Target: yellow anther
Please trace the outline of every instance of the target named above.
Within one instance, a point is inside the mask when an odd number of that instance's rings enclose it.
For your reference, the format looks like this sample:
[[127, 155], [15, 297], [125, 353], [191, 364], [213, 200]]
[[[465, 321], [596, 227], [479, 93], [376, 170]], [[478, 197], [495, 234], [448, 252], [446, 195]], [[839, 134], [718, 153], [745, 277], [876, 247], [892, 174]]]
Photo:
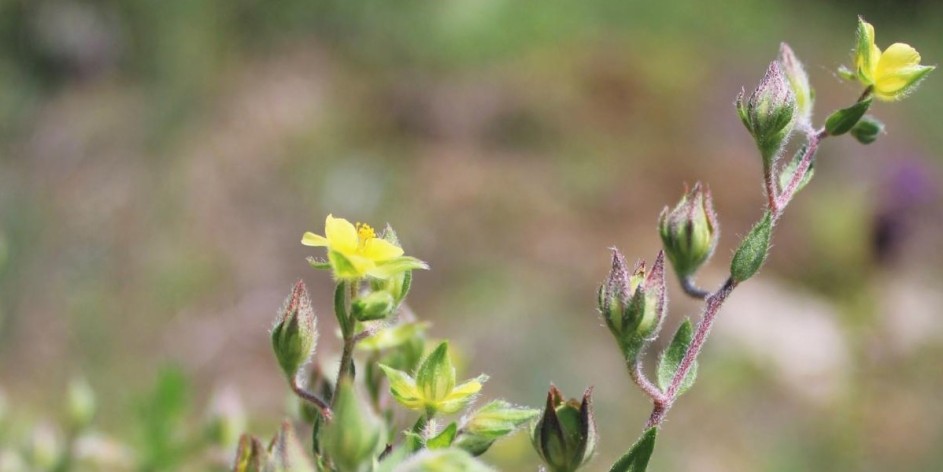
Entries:
[[357, 222], [356, 227], [357, 231], [360, 242], [362, 244], [371, 239], [376, 238], [376, 234], [374, 230], [370, 225], [363, 223]]

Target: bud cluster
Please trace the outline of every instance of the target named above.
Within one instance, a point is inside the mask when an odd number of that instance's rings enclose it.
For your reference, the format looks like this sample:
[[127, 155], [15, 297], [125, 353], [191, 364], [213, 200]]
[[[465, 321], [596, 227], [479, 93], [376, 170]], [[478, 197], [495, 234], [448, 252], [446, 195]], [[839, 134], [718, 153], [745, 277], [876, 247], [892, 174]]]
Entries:
[[736, 102], [737, 111], [744, 125], [754, 138], [766, 165], [772, 165], [794, 128], [797, 115], [797, 102], [795, 93], [784, 75], [779, 61], [774, 61], [770, 65], [763, 79], [745, 102], [743, 90], [738, 96]]

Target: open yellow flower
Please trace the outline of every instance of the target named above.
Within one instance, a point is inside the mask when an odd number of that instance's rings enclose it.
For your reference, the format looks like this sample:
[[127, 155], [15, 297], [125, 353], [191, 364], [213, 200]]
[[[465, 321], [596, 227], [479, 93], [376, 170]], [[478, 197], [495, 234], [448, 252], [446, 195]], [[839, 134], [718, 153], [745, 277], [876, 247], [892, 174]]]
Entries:
[[875, 45], [875, 35], [873, 26], [859, 17], [855, 55], [856, 76], [861, 83], [872, 88], [874, 96], [881, 100], [890, 101], [902, 99], [917, 86], [920, 81], [936, 67], [920, 65], [921, 58], [919, 53], [910, 45], [902, 43], [894, 43], [883, 52]]
[[396, 273], [415, 268], [424, 268], [425, 264], [413, 258], [404, 257], [402, 249], [389, 241], [378, 237], [373, 229], [368, 225], [359, 223], [355, 226], [345, 219], [327, 215], [324, 236], [308, 232], [303, 235], [302, 244], [317, 247], [326, 247], [328, 251], [328, 260], [336, 278], [344, 280], [359, 279], [368, 276], [379, 278], [386, 278]]

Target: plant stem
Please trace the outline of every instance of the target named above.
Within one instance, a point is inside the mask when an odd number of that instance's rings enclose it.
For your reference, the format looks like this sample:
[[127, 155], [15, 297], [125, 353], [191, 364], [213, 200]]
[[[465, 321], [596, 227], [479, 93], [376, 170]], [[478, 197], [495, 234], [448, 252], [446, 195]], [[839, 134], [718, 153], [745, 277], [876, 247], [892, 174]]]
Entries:
[[712, 293], [699, 287], [698, 287], [691, 276], [685, 276], [680, 279], [680, 283], [682, 288], [685, 293], [691, 297], [697, 299], [704, 300]]
[[771, 200], [769, 209], [774, 220], [778, 219], [782, 212], [792, 199], [809, 170], [813, 158], [822, 139], [828, 136], [824, 128], [816, 132], [812, 133], [808, 136], [808, 142], [805, 152], [802, 157], [792, 178], [784, 189], [781, 195]]
[[[343, 349], [335, 384], [334, 392], [338, 392], [342, 381], [345, 376], [353, 377], [350, 371], [350, 367], [354, 345], [353, 338], [344, 339]], [[336, 393], [332, 399], [332, 404], [336, 400], [337, 396]]]
[[704, 343], [709, 335], [717, 314], [723, 303], [733, 290], [737, 284], [732, 278], [728, 278], [722, 287], [707, 297], [704, 312], [698, 324], [692, 341], [680, 363], [668, 389], [664, 395], [663, 401], [656, 401], [645, 429], [659, 426], [676, 399], [679, 390], [683, 381], [699, 355]]
[[299, 377], [295, 376], [290, 381], [291, 388], [294, 393], [303, 399], [313, 404], [319, 410], [325, 421], [330, 422], [334, 416], [331, 408], [321, 397], [314, 393], [308, 391], [301, 386], [299, 382]]
[[628, 364], [628, 368], [630, 376], [632, 379], [642, 391], [652, 399], [655, 404], [664, 403], [665, 399], [664, 395], [647, 377], [644, 373], [641, 359], [638, 359], [633, 362]]

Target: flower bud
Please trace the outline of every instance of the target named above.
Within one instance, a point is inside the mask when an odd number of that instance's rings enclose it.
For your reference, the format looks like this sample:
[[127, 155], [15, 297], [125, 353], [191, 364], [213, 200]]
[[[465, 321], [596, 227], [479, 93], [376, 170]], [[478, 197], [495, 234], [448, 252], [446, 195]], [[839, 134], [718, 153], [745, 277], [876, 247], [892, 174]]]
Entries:
[[587, 463], [595, 451], [597, 439], [596, 426], [592, 411], [591, 388], [586, 390], [581, 401], [573, 399], [564, 402], [562, 393], [551, 385], [543, 415], [534, 426], [531, 435], [533, 445], [551, 472], [575, 471]]
[[799, 126], [811, 129], [811, 116], [814, 100], [814, 94], [809, 82], [808, 76], [802, 64], [795, 55], [791, 48], [785, 43], [781, 43], [779, 60], [785, 75], [795, 97], [796, 105], [796, 121]]
[[359, 321], [372, 321], [386, 318], [392, 312], [395, 307], [395, 301], [393, 296], [387, 291], [381, 290], [379, 291], [374, 291], [353, 300], [351, 304], [351, 314]]
[[884, 130], [884, 123], [869, 115], [864, 115], [854, 126], [850, 131], [851, 135], [862, 144], [868, 144], [873, 143]]
[[537, 416], [540, 412], [535, 409], [516, 407], [502, 400], [496, 400], [480, 408], [464, 419], [460, 434], [454, 445], [468, 452], [474, 456], [482, 455], [496, 440], [512, 433], [520, 426]]
[[73, 431], [80, 431], [85, 429], [91, 422], [96, 409], [96, 405], [94, 392], [89, 385], [84, 379], [74, 379], [70, 384], [68, 388], [67, 401], [67, 415], [69, 427]]
[[762, 154], [765, 165], [770, 166], [786, 140], [792, 132], [794, 127], [797, 107], [795, 95], [783, 73], [779, 61], [774, 61], [770, 65], [764, 77], [756, 89], [745, 103], [743, 90], [738, 96], [736, 102], [737, 111], [742, 121], [755, 140]]
[[290, 421], [284, 420], [279, 431], [271, 443], [269, 452], [271, 459], [265, 468], [266, 471], [270, 470], [278, 472], [314, 472], [315, 469], [310, 459], [305, 452], [305, 448], [299, 440]]
[[59, 431], [50, 423], [43, 422], [37, 425], [32, 432], [26, 449], [28, 461], [31, 466], [30, 470], [51, 470], [60, 459], [63, 449], [62, 439]]
[[661, 214], [659, 221], [659, 230], [666, 254], [679, 278], [684, 278], [694, 274], [703, 263], [707, 261], [715, 249], [719, 236], [716, 215], [714, 211], [710, 190], [697, 182], [672, 211], [667, 206]]
[[267, 452], [259, 439], [244, 433], [240, 438], [233, 467], [233, 472], [262, 472], [267, 462]]
[[355, 392], [350, 380], [344, 380], [336, 393], [337, 397], [333, 405], [334, 419], [322, 427], [320, 438], [320, 444], [323, 452], [329, 456], [339, 470], [355, 472], [370, 470], [374, 459], [383, 447], [386, 436], [382, 420], [375, 415], [372, 408]]
[[205, 427], [207, 436], [213, 443], [227, 447], [231, 447], [236, 444], [246, 427], [246, 416], [238, 392], [230, 386], [215, 391], [211, 398]]
[[281, 309], [271, 333], [272, 345], [277, 359], [284, 373], [290, 377], [294, 377], [299, 369], [312, 355], [316, 346], [317, 333], [316, 328], [316, 319], [303, 281], [299, 280], [295, 285], [292, 292]]
[[666, 290], [664, 272], [664, 251], [660, 251], [650, 272], [646, 272], [645, 263], [639, 260], [631, 276], [627, 276], [624, 259], [620, 253], [613, 249], [613, 267], [608, 278], [600, 290], [600, 308], [607, 325], [619, 344], [627, 359], [634, 359], [645, 343], [657, 337], [664, 315], [666, 300]]

